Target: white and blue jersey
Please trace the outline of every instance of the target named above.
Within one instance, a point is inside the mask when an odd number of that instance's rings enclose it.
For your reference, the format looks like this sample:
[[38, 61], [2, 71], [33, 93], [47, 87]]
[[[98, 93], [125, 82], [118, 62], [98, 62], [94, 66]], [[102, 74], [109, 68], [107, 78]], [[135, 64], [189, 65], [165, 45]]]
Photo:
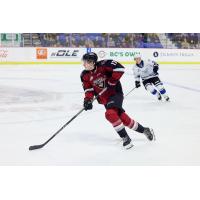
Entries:
[[[169, 98], [164, 87], [162, 82], [161, 81], [158, 76], [158, 73], [159, 65], [155, 62], [149, 59], [147, 60], [141, 60], [141, 63], [134, 66], [133, 71], [136, 83], [139, 82], [140, 82], [140, 77], [142, 80], [142, 82], [146, 90], [150, 92], [154, 95], [157, 95], [158, 100], [160, 100], [162, 99], [161, 95], [167, 100], [165, 101], [169, 101]], [[136, 86], [137, 88], [137, 83]], [[139, 85], [140, 87], [140, 84]]]
[[142, 81], [146, 80], [150, 78], [158, 77], [158, 72], [157, 74], [158, 68], [158, 64], [155, 62], [149, 59], [147, 60], [142, 60], [140, 64], [136, 64], [133, 68], [133, 70], [134, 76], [136, 81], [140, 81], [140, 77], [142, 80]]

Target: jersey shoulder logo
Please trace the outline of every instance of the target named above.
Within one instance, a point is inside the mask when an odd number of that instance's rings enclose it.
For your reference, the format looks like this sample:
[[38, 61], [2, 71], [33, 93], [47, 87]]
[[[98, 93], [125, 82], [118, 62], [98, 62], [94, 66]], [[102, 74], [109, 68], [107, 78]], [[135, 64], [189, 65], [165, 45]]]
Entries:
[[115, 65], [113, 66], [117, 65], [117, 61], [113, 60], [112, 59], [111, 65]]

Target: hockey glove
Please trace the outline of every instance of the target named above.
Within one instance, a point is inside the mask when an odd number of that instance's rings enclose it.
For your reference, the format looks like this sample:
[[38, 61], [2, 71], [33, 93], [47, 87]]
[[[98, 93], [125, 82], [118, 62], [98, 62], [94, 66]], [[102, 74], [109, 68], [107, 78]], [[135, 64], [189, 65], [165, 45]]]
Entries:
[[154, 62], [153, 68], [153, 72], [156, 74], [158, 74], [158, 71], [159, 67], [158, 63]]
[[135, 87], [138, 88], [141, 86], [140, 81], [135, 81]]
[[155, 74], [158, 74], [158, 66], [154, 66], [153, 71]]
[[85, 110], [85, 111], [90, 110], [93, 108], [92, 101], [90, 100], [86, 100], [85, 98], [83, 106]]

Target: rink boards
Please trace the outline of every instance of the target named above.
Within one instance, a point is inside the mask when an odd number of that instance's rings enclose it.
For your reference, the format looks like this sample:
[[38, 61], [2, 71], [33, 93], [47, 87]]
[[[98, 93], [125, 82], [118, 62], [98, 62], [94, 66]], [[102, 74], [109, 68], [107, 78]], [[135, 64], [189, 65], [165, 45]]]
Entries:
[[200, 50], [196, 49], [140, 49], [134, 48], [136, 49], [128, 48], [45, 48], [41, 47], [33, 48], [27, 48], [0, 48], [0, 65], [13, 64], [54, 64], [58, 65], [59, 64], [72, 65], [81, 64], [81, 59], [84, 53], [92, 51], [97, 53], [99, 60], [104, 59], [113, 59], [122, 63], [123, 64], [134, 64], [134, 55], [140, 54], [143, 59], [151, 59], [156, 61], [161, 64], [200, 64]]

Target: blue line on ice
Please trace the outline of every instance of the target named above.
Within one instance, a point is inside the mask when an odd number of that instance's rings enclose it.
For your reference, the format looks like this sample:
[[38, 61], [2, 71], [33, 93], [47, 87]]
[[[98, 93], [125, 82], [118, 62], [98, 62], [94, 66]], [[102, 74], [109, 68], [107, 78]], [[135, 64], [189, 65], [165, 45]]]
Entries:
[[167, 82], [163, 82], [166, 84], [176, 87], [181, 88], [192, 91], [199, 92], [200, 92], [200, 90], [195, 88], [187, 87], [186, 86], [173, 83]]

